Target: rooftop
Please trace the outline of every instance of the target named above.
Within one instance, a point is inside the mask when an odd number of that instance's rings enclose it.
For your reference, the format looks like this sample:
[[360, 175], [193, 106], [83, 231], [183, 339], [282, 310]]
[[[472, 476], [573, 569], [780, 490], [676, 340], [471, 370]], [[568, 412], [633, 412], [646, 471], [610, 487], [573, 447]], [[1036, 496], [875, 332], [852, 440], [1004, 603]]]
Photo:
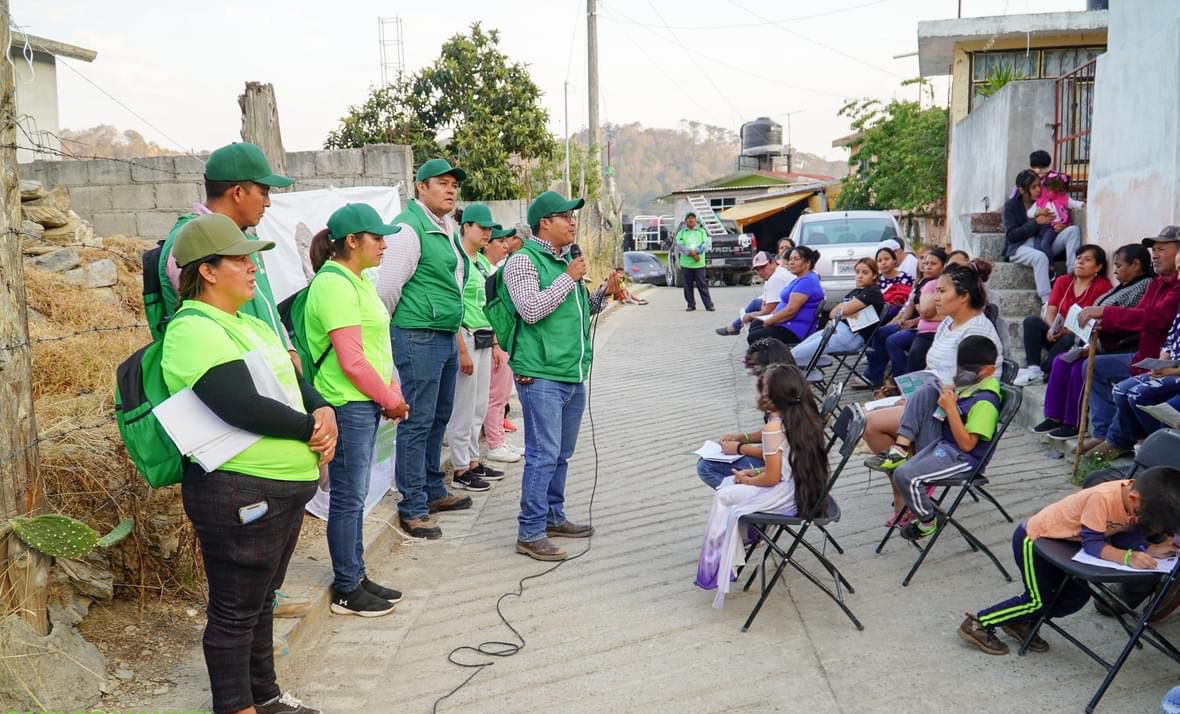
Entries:
[[674, 191], [661, 198], [661, 200], [678, 195], [706, 193], [726, 190], [768, 188], [776, 188], [802, 182], [811, 183], [836, 181], [835, 177], [826, 175], [791, 172], [744, 170], [720, 177], [698, 185]]
[[34, 51], [43, 52], [58, 57], [63, 57], [91, 63], [97, 57], [97, 52], [86, 48], [30, 34], [26, 35], [22, 33], [13, 33], [10, 49], [10, 54], [15, 56], [21, 54], [26, 39]]
[[917, 23], [919, 70], [921, 76], [938, 76], [951, 74], [955, 45], [974, 40], [998, 40], [1018, 38], [1028, 41], [1038, 38], [1076, 33], [1102, 32], [1107, 30], [1109, 10], [1023, 14], [924, 21]]

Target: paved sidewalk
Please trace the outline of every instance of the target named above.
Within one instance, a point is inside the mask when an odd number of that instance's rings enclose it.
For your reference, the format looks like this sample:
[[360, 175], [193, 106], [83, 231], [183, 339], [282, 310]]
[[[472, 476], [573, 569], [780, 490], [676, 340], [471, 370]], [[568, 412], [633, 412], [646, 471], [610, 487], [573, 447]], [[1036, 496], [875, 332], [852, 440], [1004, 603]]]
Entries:
[[[597, 465], [593, 520], [598, 531], [588, 555], [526, 585], [523, 598], [504, 599], [503, 612], [528, 642], [519, 655], [495, 661], [437, 710], [458, 713], [620, 713], [969, 711], [974, 712], [1080, 712], [1103, 674], [1099, 667], [1052, 632], [1045, 635], [1053, 649], [1045, 655], [990, 657], [965, 646], [954, 633], [964, 613], [1015, 593], [984, 556], [972, 553], [957, 534], [946, 534], [908, 589], [899, 585], [915, 551], [899, 539], [874, 555], [890, 502], [886, 482], [858, 466], [846, 472], [836, 491], [846, 517], [831, 530], [848, 552], [835, 560], [857, 589], [848, 602], [867, 629], [859, 633], [830, 601], [798, 574], [788, 574], [747, 634], [739, 630], [756, 596], [737, 592], [720, 612], [709, 607], [713, 596], [691, 585], [711, 493], [695, 476], [693, 450], [706, 438], [761, 422], [753, 407], [753, 386], [738, 362], [746, 340], [721, 337], [712, 332], [751, 297], [752, 288], [715, 289], [718, 312], [684, 313], [679, 289], [647, 290], [650, 306], [625, 306], [606, 319], [598, 332], [591, 407], [571, 469], [566, 505], [572, 520], [587, 520]], [[378, 620], [330, 616], [317, 639], [297, 648], [285, 662], [281, 682], [310, 704], [331, 714], [362, 712], [423, 713], [471, 672], [446, 663], [451, 648], [513, 638], [496, 617], [495, 601], [524, 577], [547, 567], [513, 552], [520, 476], [519, 464], [488, 493], [475, 495], [475, 509], [443, 517], [444, 540], [403, 544], [391, 555], [367, 553], [371, 576], [406, 593], [395, 614]], [[1070, 491], [1064, 461], [1049, 459], [1038, 440], [1014, 427], [989, 473], [995, 494], [1018, 519]], [[1150, 712], [1179, 677], [1171, 661], [1150, 648], [1133, 654], [1099, 711]], [[959, 513], [1014, 574], [1010, 544], [1012, 528], [988, 505], [967, 503]], [[1109, 656], [1122, 643], [1122, 628], [1088, 608], [1068, 622], [1075, 632]], [[566, 541], [573, 553], [587, 544]], [[489, 661], [467, 653], [462, 661]]]

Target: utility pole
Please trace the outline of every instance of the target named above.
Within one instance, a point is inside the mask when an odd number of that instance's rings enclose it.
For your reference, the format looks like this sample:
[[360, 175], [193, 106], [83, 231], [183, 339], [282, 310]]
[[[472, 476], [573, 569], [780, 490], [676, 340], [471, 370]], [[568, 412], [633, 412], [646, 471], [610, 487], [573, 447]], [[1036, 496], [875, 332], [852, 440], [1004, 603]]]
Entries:
[[[20, 228], [21, 222], [20, 193], [15, 148], [16, 140], [15, 87], [13, 64], [6, 57], [0, 63], [0, 394], [5, 395], [0, 401], [0, 523], [41, 510], [44, 502], [38, 468], [37, 431], [33, 405], [31, 367], [32, 352], [29, 343]], [[48, 558], [25, 546], [12, 532], [0, 538], [0, 616], [15, 612], [39, 635], [49, 635], [47, 608]], [[0, 47], [9, 48], [11, 20], [8, 0], [0, 0]]]
[[565, 152], [563, 178], [564, 184], [564, 192], [568, 195], [572, 193], [570, 169], [569, 119], [568, 98], [569, 83], [567, 80], [564, 84], [564, 116], [563, 123], [565, 135]]
[[[592, 159], [595, 166], [601, 166], [600, 153], [601, 140], [600, 135], [598, 85], [598, 58], [596, 0], [587, 0], [587, 43], [588, 59], [587, 63], [588, 75], [589, 127], [587, 159]], [[590, 201], [588, 208], [589, 219], [585, 221], [590, 238], [591, 256], [597, 251], [601, 229], [601, 209], [598, 201]], [[598, 175], [602, 176], [601, 168]]]

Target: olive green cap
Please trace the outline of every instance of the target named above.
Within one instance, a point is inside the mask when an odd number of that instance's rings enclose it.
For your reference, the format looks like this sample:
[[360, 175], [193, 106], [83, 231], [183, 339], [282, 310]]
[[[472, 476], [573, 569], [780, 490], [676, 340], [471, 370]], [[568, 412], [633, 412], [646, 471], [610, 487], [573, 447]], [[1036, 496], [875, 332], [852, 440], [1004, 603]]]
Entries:
[[295, 182], [290, 178], [273, 173], [265, 154], [256, 144], [242, 142], [221, 147], [210, 154], [205, 163], [205, 179], [209, 181], [226, 182], [248, 181], [270, 187], [281, 188], [290, 186]]
[[198, 217], [186, 223], [179, 231], [173, 247], [172, 254], [179, 267], [213, 256], [241, 256], [275, 248], [275, 242], [249, 239], [234, 221], [222, 214], [213, 213]]
[[367, 233], [383, 236], [394, 234], [400, 231], [400, 227], [384, 223], [375, 208], [366, 203], [349, 203], [332, 213], [327, 222], [329, 237], [333, 240], [340, 240], [350, 234]]
[[457, 181], [461, 182], [466, 179], [466, 173], [463, 169], [456, 167], [452, 167], [448, 160], [437, 158], [426, 161], [418, 170], [415, 179], [416, 182], [424, 182], [431, 178], [449, 174], [453, 176]]
[[517, 230], [514, 226], [506, 229], [498, 228], [493, 229], [490, 239], [492, 240], [499, 239], [504, 239], [512, 237], [517, 234]]
[[548, 191], [539, 195], [529, 206], [527, 213], [527, 218], [529, 226], [536, 226], [541, 218], [568, 211], [580, 209], [585, 203], [583, 198], [568, 199], [556, 192]]
[[490, 209], [486, 204], [480, 203], [473, 203], [464, 207], [460, 224], [475, 223], [485, 228], [491, 228], [495, 230], [502, 229], [501, 225], [495, 222]]

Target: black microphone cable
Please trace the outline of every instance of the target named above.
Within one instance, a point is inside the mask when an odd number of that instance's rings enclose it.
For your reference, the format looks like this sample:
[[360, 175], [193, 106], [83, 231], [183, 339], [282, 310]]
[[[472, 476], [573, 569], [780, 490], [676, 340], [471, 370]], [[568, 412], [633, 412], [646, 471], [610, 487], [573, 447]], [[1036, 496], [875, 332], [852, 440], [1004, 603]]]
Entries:
[[[537, 573], [523, 577], [519, 580], [515, 589], [501, 594], [496, 601], [495, 610], [501, 622], [519, 642], [491, 640], [475, 645], [465, 645], [454, 648], [447, 654], [447, 661], [453, 665], [473, 671], [455, 687], [434, 701], [431, 714], [437, 714], [440, 703], [457, 693], [485, 669], [494, 665], [494, 659], [480, 662], [462, 662], [456, 657], [464, 653], [493, 658], [504, 658], [516, 655], [526, 646], [526, 639], [508, 620], [502, 610], [502, 603], [509, 597], [522, 598], [525, 582], [541, 578], [555, 571], [563, 565], [583, 557], [592, 549], [593, 534], [587, 540], [587, 546], [584, 550], [557, 563]], [[599, 457], [591, 398], [594, 366], [593, 356], [587, 376], [586, 395], [586, 405], [590, 428], [591, 444], [594, 462], [592, 486], [588, 509], [588, 524], [593, 527], [593, 507], [599, 479]], [[591, 350], [593, 355], [599, 319], [605, 306], [591, 317]], [[571, 255], [577, 247], [574, 243], [571, 247]], [[603, 301], [609, 300], [609, 296], [603, 293]], [[581, 255], [578, 249], [576, 257]]]

